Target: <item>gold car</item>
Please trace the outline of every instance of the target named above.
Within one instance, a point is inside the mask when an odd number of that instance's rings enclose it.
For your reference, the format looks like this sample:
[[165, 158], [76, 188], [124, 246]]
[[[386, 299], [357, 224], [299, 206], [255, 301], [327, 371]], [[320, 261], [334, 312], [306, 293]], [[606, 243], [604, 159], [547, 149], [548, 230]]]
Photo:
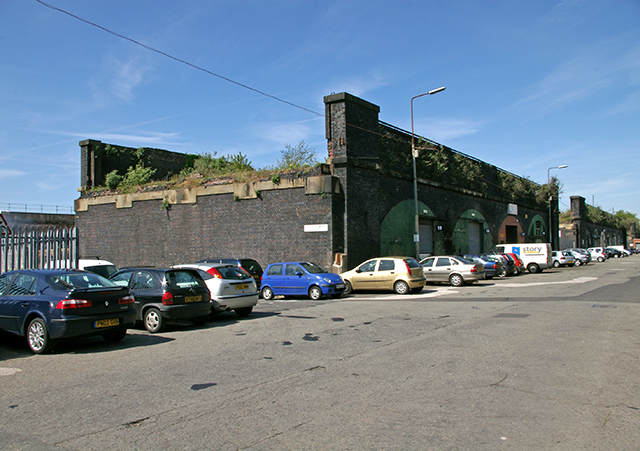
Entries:
[[345, 283], [345, 294], [351, 293], [354, 290], [392, 290], [399, 294], [405, 294], [411, 291], [415, 293], [420, 292], [425, 285], [426, 279], [423, 274], [423, 270], [419, 263], [413, 258], [405, 257], [381, 257], [368, 260], [349, 271], [340, 274]]

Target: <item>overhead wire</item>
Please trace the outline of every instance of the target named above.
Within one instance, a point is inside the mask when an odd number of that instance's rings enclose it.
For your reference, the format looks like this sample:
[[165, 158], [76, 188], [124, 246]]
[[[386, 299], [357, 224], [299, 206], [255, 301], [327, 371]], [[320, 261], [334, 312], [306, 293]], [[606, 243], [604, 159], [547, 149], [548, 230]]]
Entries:
[[[48, 8], [67, 15], [77, 20], [97, 28], [119, 38], [130, 42], [134, 44], [185, 65], [246, 89], [277, 101], [307, 112], [319, 117], [325, 117], [322, 114], [260, 90], [239, 82], [192, 63], [150, 46], [129, 37], [116, 32], [103, 26], [83, 18], [63, 9], [50, 4], [41, 0], [34, 0]], [[363, 130], [364, 131], [382, 136], [386, 136], [384, 134], [370, 130], [366, 130], [354, 124], [347, 123], [346, 125]], [[458, 151], [451, 150], [473, 160], [480, 161], [475, 158]], [[430, 143], [442, 146], [442, 145], [423, 137], [418, 137]], [[495, 168], [508, 174], [509, 172], [499, 168]], [[385, 137], [399, 141], [396, 137]], [[501, 188], [488, 181], [484, 182], [495, 186]]]
[[98, 24], [78, 16], [70, 12], [40, 0], [35, 1], [48, 8], [62, 13], [82, 22], [102, 30], [112, 35], [137, 45], [146, 49], [203, 72], [261, 95], [315, 115], [319, 117], [324, 117], [324, 115], [317, 112], [281, 98], [244, 84], [182, 59], [123, 35]]

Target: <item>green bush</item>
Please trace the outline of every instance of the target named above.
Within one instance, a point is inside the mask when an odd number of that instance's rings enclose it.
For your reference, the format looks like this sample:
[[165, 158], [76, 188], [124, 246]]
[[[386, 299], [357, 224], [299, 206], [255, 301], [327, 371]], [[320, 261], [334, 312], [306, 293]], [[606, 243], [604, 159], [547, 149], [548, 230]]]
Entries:
[[134, 168], [129, 166], [128, 170], [119, 186], [122, 189], [128, 189], [136, 187], [144, 184], [150, 181], [152, 176], [154, 175], [156, 171], [155, 169], [141, 167], [143, 166], [139, 164]]
[[114, 170], [107, 174], [106, 179], [106, 185], [108, 189], [114, 190], [118, 188], [123, 179], [123, 177], [119, 175], [117, 170]]

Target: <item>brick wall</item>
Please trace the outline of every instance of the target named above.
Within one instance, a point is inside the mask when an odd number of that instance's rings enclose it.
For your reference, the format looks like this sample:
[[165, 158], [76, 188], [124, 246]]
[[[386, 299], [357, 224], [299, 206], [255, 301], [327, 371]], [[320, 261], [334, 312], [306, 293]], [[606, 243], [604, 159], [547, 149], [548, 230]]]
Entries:
[[[257, 259], [263, 267], [272, 262], [288, 260], [310, 260], [330, 269], [334, 258], [333, 235], [333, 194], [331, 189], [310, 185], [307, 180], [302, 180], [294, 187], [279, 189], [261, 189], [259, 197], [239, 199], [232, 186], [223, 194], [199, 195], [193, 200], [173, 203], [168, 211], [162, 208], [163, 198], [191, 198], [187, 193], [159, 192], [148, 195], [131, 195], [130, 208], [117, 200], [118, 196], [76, 203], [77, 223], [80, 233], [80, 255], [99, 255], [120, 267], [141, 265], [158, 267], [191, 262], [210, 257], [247, 257]], [[328, 224], [328, 232], [304, 232], [304, 225]], [[332, 177], [326, 176], [329, 180], [327, 186], [331, 185]], [[313, 180], [325, 181], [324, 176]]]

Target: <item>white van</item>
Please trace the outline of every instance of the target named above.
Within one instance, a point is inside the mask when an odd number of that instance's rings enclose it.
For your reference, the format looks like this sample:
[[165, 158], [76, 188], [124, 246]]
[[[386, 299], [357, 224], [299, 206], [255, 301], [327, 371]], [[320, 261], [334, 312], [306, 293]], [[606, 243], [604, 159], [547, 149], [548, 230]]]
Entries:
[[517, 244], [502, 244], [498, 245], [494, 248], [494, 252], [499, 253], [513, 253], [519, 256], [530, 273], [537, 273], [552, 266], [552, 251], [550, 243], [519, 243]]

